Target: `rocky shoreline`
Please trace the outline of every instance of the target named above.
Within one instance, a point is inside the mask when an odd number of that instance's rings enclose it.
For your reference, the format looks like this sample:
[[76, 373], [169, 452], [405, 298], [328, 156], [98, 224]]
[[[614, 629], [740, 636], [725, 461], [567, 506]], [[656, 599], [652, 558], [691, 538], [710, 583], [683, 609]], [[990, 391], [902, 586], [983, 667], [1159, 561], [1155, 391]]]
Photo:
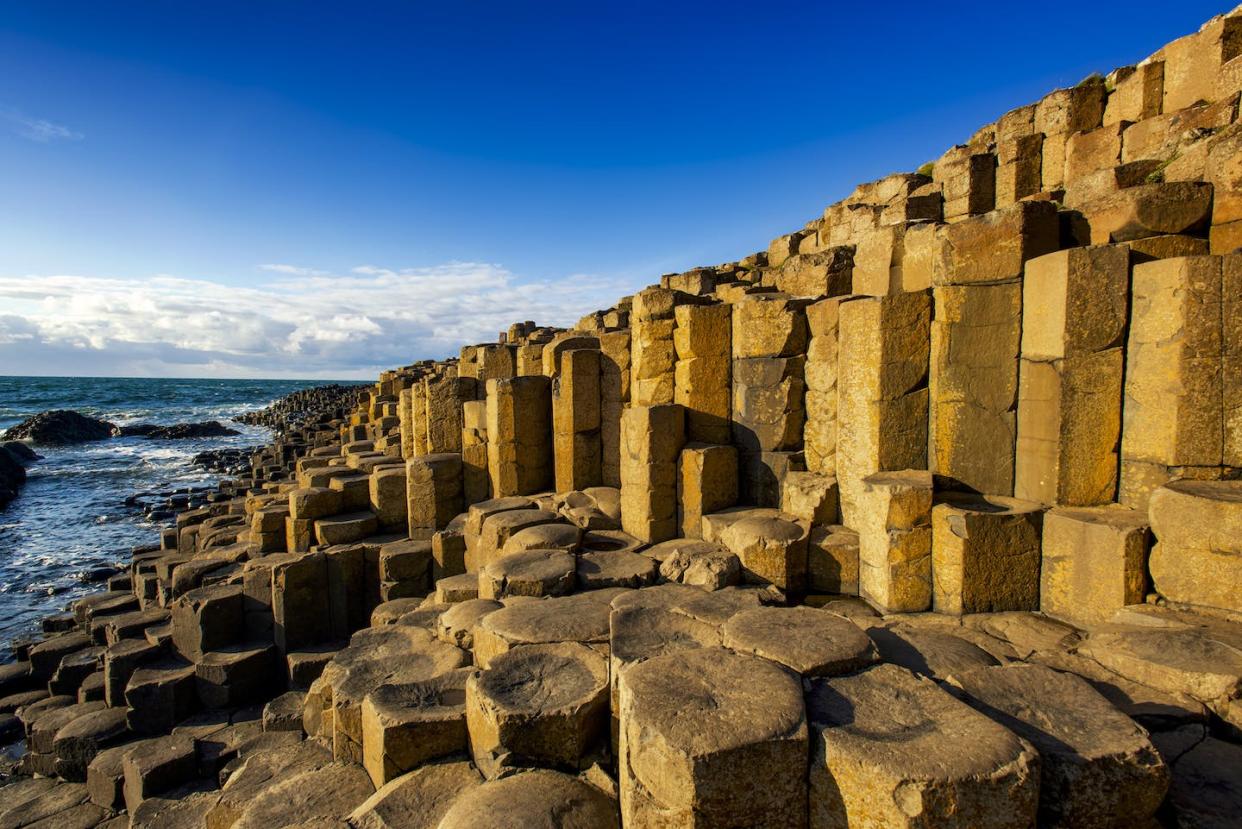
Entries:
[[[26, 467], [42, 458], [30, 447], [35, 446], [63, 447], [121, 437], [140, 437], [151, 440], [188, 440], [239, 435], [238, 431], [217, 421], [165, 425], [144, 423], [119, 425], [70, 410], [49, 410], [34, 415], [6, 430], [0, 438], [0, 510], [15, 498], [26, 479]], [[268, 427], [278, 433], [312, 417], [326, 421], [341, 416], [357, 398], [358, 386], [334, 384], [300, 390], [285, 396], [262, 409], [240, 415], [235, 422]], [[253, 449], [221, 449], [199, 453], [192, 461], [197, 466], [230, 475], [241, 475], [246, 472]], [[160, 515], [157, 521], [171, 516]], [[185, 504], [169, 504], [181, 507]]]
[[1233, 12], [1144, 60], [1003, 115], [924, 170], [865, 184], [814, 221], [740, 261], [674, 274], [563, 331], [519, 321], [492, 342], [383, 373], [374, 385], [302, 392], [253, 417], [276, 437], [108, 581], [108, 590], [78, 601], [0, 669], [0, 733], [26, 741], [0, 797], [0, 826], [407, 828], [553, 827], [1231, 827], [1242, 813], [1242, 368], [1242, 124], [1242, 14]]

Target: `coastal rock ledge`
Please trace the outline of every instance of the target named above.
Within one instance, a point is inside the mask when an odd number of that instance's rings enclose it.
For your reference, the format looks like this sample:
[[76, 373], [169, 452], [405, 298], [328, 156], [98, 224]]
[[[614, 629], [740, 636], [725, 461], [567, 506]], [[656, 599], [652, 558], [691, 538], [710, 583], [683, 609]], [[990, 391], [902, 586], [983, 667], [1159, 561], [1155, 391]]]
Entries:
[[277, 436], [107, 582], [108, 590], [78, 600], [0, 668], [0, 733], [24, 736], [25, 750], [0, 794], [0, 826], [374, 829], [627, 828], [935, 829], [1237, 827], [1242, 810], [1242, 190], [1242, 12], [1233, 11], [1145, 59], [1007, 113], [919, 171], [864, 184], [809, 223], [739, 261], [677, 273], [562, 330], [523, 321], [451, 358], [385, 370], [371, 386], [299, 394], [256, 416]]

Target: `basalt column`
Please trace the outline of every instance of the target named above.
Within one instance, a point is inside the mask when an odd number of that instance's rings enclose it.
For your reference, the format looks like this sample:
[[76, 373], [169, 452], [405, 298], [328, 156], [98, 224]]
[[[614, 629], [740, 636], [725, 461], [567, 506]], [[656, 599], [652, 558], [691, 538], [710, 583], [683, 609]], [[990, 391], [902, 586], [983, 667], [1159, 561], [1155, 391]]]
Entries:
[[686, 435], [688, 440], [712, 444], [730, 443], [731, 323], [732, 306], [727, 304], [710, 305], [680, 305], [675, 310], [676, 327], [673, 334], [677, 360], [675, 366], [675, 402], [686, 409]]
[[660, 405], [673, 403], [675, 399], [675, 377], [676, 351], [674, 343], [675, 308], [688, 304], [702, 304], [708, 301], [697, 296], [663, 288], [651, 287], [634, 296], [631, 317], [631, 398], [635, 405]]
[[[1120, 501], [1143, 510], [1152, 491], [1173, 477], [1219, 478], [1228, 453], [1228, 466], [1239, 464], [1237, 416], [1239, 373], [1235, 356], [1239, 332], [1238, 274], [1242, 257], [1193, 256], [1149, 262], [1133, 267], [1130, 331], [1127, 348]], [[1225, 277], [1230, 280], [1229, 302], [1225, 302]]]
[[430, 539], [432, 533], [443, 528], [463, 509], [462, 492], [462, 459], [459, 453], [436, 453], [413, 458], [408, 461], [406, 469], [409, 533], [411, 538]]
[[807, 307], [807, 316], [810, 335], [805, 372], [806, 393], [805, 398], [804, 452], [807, 470], [829, 476], [837, 476], [839, 350], [840, 343], [839, 332], [840, 307], [846, 297], [834, 297], [819, 301]]
[[558, 492], [584, 489], [601, 484], [600, 399], [600, 351], [593, 349], [576, 349], [563, 352], [560, 356], [560, 373], [552, 382], [552, 411], [555, 469], [555, 487]]
[[1018, 405], [1015, 497], [1032, 501], [1073, 506], [1105, 504], [1114, 500], [1117, 486], [1121, 413], [1130, 252], [1124, 245], [1075, 248], [1038, 257], [1026, 263], [1023, 291], [1023, 322]]
[[1023, 264], [1029, 259], [1056, 250], [1060, 236], [1056, 206], [1049, 202], [1021, 202], [1010, 207], [948, 225], [940, 230], [933, 275], [935, 310], [931, 331], [931, 375], [930, 464], [933, 471], [983, 494], [1012, 495], [1014, 482]]
[[427, 454], [461, 451], [462, 428], [462, 407], [465, 402], [476, 399], [476, 382], [473, 378], [456, 376], [455, 366], [448, 375], [425, 381], [427, 437]]
[[859, 298], [839, 304], [838, 432], [836, 466], [843, 524], [850, 527], [861, 527], [860, 501], [867, 476], [884, 471], [926, 468], [927, 460], [926, 434], [928, 411], [928, 334], [931, 312], [931, 298], [926, 291], [882, 297]]
[[781, 482], [787, 472], [805, 469], [801, 449], [804, 420], [804, 373], [808, 335], [805, 309], [808, 302], [778, 294], [756, 294], [734, 304], [732, 316], [732, 347], [733, 361], [732, 394], [733, 441], [739, 450], [741, 494], [743, 501], [762, 506], [775, 506], [779, 503]]
[[604, 486], [620, 487], [621, 449], [620, 425], [622, 413], [630, 399], [631, 357], [631, 332], [627, 329], [600, 334], [600, 429], [601, 451], [601, 481]]
[[488, 466], [487, 407], [485, 399], [463, 403], [462, 459], [463, 469], [463, 494], [466, 506], [490, 498], [491, 487]]
[[621, 423], [622, 438], [621, 493], [622, 527], [625, 532], [647, 543], [667, 540], [678, 536], [678, 458], [684, 443], [684, 410], [679, 406], [671, 404], [660, 406], [631, 406], [623, 413]]
[[545, 376], [522, 376], [504, 380], [490, 380], [487, 385], [488, 464], [493, 498], [536, 493], [550, 489], [553, 484], [552, 432], [551, 421], [551, 379]]

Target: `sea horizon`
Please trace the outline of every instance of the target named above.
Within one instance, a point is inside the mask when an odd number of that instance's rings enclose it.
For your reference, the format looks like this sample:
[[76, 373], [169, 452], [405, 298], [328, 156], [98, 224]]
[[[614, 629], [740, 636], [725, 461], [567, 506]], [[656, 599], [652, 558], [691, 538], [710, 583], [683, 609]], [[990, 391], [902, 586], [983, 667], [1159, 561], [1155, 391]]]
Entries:
[[[333, 384], [349, 384], [366, 385], [374, 382], [374, 378], [336, 378], [257, 376], [226, 377], [220, 376], [191, 376], [118, 374], [114, 375], [98, 374], [12, 374], [0, 372], [0, 379], [91, 379], [114, 380], [156, 380], [179, 381], [266, 382], [304, 382], [324, 385]], [[382, 369], [377, 369], [375, 374], [379, 374]]]

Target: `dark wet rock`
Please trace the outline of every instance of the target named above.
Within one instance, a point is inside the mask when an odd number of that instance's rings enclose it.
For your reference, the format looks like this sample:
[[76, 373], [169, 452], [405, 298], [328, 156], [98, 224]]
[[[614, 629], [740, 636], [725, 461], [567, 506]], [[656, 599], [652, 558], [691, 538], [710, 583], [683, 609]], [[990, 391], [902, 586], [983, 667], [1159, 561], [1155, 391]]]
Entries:
[[230, 436], [240, 434], [237, 430], [228, 427], [217, 421], [205, 421], [205, 422], [168, 425], [142, 424], [115, 427], [114, 434], [121, 437], [139, 436], [151, 439], [187, 439]]
[[230, 475], [243, 474], [249, 470], [251, 456], [263, 448], [255, 446], [253, 447], [212, 449], [196, 454], [190, 462], [197, 467]]
[[18, 440], [9, 440], [0, 442], [0, 451], [7, 451], [19, 463], [25, 466], [43, 458], [26, 444]]
[[26, 482], [26, 471], [24, 467], [10, 452], [7, 448], [0, 448], [0, 508], [4, 507], [16, 497], [19, 489]]
[[17, 740], [22, 734], [22, 723], [16, 716], [10, 713], [0, 714], [0, 744], [5, 744]]
[[149, 490], [135, 493], [126, 497], [123, 503], [125, 507], [141, 511], [149, 521], [157, 522], [172, 518], [180, 511], [195, 509], [207, 503], [213, 493], [217, 491], [215, 487], [206, 486], [184, 487], [162, 490]]
[[77, 574], [80, 581], [88, 583], [95, 583], [105, 581], [120, 572], [119, 568], [115, 566], [97, 566], [81, 571]]
[[37, 445], [66, 445], [101, 440], [112, 437], [116, 427], [111, 423], [68, 410], [52, 410], [38, 414], [7, 430], [3, 436], [8, 440], [17, 440], [28, 441]]

